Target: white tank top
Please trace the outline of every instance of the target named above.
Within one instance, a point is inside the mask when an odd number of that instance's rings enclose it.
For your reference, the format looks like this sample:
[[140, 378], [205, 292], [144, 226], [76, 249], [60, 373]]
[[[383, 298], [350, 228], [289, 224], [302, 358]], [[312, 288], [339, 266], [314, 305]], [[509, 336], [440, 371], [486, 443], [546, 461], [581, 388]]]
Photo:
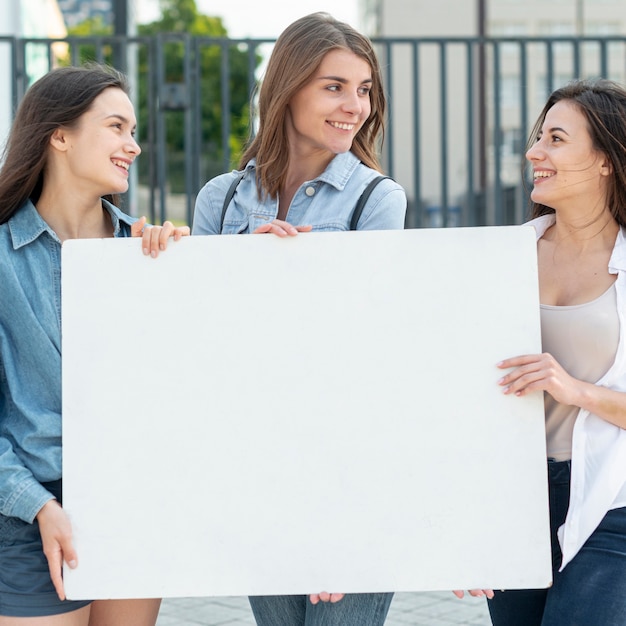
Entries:
[[[619, 322], [617, 312], [615, 283], [606, 292], [593, 301], [579, 305], [567, 306], [541, 305], [541, 330], [543, 351], [552, 354], [570, 375], [586, 382], [594, 383], [603, 376], [615, 360], [619, 337]], [[546, 392], [544, 395], [545, 405], [547, 448], [548, 457], [559, 461], [571, 459], [573, 427], [580, 407], [559, 404]]]

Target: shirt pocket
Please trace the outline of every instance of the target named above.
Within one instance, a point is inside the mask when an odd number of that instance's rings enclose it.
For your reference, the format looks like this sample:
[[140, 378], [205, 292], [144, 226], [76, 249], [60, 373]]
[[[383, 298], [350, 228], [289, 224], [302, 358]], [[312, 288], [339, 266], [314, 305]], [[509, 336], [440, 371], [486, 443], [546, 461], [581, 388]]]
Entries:
[[349, 225], [345, 223], [337, 222], [325, 222], [327, 223], [314, 224], [312, 230], [316, 232], [322, 232], [345, 231], [349, 231]]
[[221, 234], [242, 234], [248, 232], [249, 228], [249, 222], [246, 218], [246, 220], [225, 220], [222, 229]]

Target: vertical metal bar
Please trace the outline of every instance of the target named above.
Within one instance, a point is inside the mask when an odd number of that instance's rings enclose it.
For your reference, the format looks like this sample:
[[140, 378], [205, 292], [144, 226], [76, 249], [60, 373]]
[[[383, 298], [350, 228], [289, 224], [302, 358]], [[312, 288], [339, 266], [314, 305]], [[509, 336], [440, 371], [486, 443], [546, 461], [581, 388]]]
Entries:
[[79, 64], [79, 50], [80, 46], [78, 42], [77, 42], [75, 38], [70, 38], [69, 40], [71, 48], [70, 49], [70, 59], [71, 65], [75, 66]]
[[440, 159], [441, 175], [441, 206], [442, 224], [444, 228], [448, 225], [448, 157], [447, 153], [448, 139], [447, 114], [447, 66], [446, 43], [439, 40], [440, 66], [440, 135], [441, 155]]
[[113, 0], [113, 7], [114, 33], [115, 37], [113, 47], [113, 56], [112, 63], [119, 71], [127, 73], [126, 38], [128, 35], [128, 0]]
[[[392, 178], [395, 174], [394, 159], [394, 117], [392, 107], [388, 107], [387, 128], [385, 145], [386, 153], [387, 171]], [[385, 43], [385, 57], [388, 70], [385, 75], [387, 80], [386, 89], [388, 96], [393, 93], [393, 74], [392, 51], [392, 42], [388, 39]]]
[[47, 62], [48, 68], [48, 72], [52, 70], [54, 66], [53, 61], [54, 57], [53, 52], [53, 41], [49, 40], [48, 40], [46, 48]]
[[[95, 37], [94, 44], [96, 48], [96, 56], [98, 63], [105, 63], [104, 46], [103, 37]], [[117, 61], [113, 60], [116, 69], [121, 70], [120, 66], [116, 65]]]
[[258, 44], [249, 39], [246, 40], [248, 53], [247, 59], [248, 61], [248, 89], [249, 115], [249, 131], [250, 139], [256, 135], [255, 112], [255, 102], [257, 82], [256, 73], [256, 57]]
[[573, 38], [572, 42], [573, 52], [573, 76], [572, 78], [576, 79], [582, 77], [581, 66], [581, 43], [580, 39]]
[[477, 225], [475, 209], [476, 205], [475, 198], [475, 183], [474, 179], [475, 175], [474, 167], [475, 157], [475, 137], [474, 128], [475, 106], [474, 77], [473, 48], [472, 41], [466, 42], [466, 65], [467, 87], [467, 115], [466, 119], [467, 129], [467, 182], [466, 205], [467, 216], [466, 217], [468, 224], [473, 226]]
[[486, 193], [488, 181], [487, 168], [487, 81], [486, 38], [486, 23], [487, 19], [486, 8], [486, 0], [479, 0], [479, 13], [478, 20], [480, 44], [478, 51], [478, 125], [479, 129], [478, 136], [478, 156], [479, 178], [479, 188], [484, 198], [483, 203], [486, 204]]
[[421, 171], [422, 171], [420, 146], [421, 146], [421, 127], [420, 78], [421, 74], [419, 68], [420, 58], [419, 41], [414, 41], [412, 45], [413, 49], [413, 106], [414, 110], [413, 119], [414, 140], [413, 149], [414, 166], [413, 170], [414, 184], [414, 203], [415, 227], [423, 227], [423, 215], [421, 181]]
[[29, 85], [29, 80], [28, 69], [26, 66], [26, 44], [24, 39], [18, 39], [14, 49], [14, 56], [16, 68], [16, 103], [20, 101], [24, 95]]
[[167, 154], [165, 137], [166, 131], [165, 117], [166, 113], [162, 101], [162, 86], [165, 80], [164, 63], [165, 46], [167, 42], [163, 38], [159, 37], [159, 48], [156, 60], [158, 99], [156, 126], [156, 137], [155, 154], [157, 177], [157, 181], [159, 192], [159, 217], [161, 224], [166, 218], [166, 182], [167, 178], [166, 165], [166, 154]]
[[[191, 165], [194, 161], [188, 157], [193, 157], [194, 153], [194, 125], [192, 101], [192, 94], [194, 82], [193, 77], [193, 57], [190, 36], [186, 33], [183, 39], [184, 56], [183, 63], [183, 74], [185, 85], [186, 98], [184, 114], [184, 145], [185, 163]], [[192, 200], [195, 190], [194, 183], [195, 185], [193, 170], [192, 166], [185, 166], [184, 170], [186, 198], [186, 223], [191, 226], [193, 211]]]
[[551, 94], [554, 88], [554, 55], [553, 42], [547, 39], [546, 44], [546, 56], [547, 54], [546, 63], [546, 81], [547, 95]]
[[221, 126], [222, 134], [223, 166], [223, 171], [230, 171], [230, 129], [231, 125], [230, 106], [229, 73], [229, 40], [225, 39], [221, 41], [221, 67], [220, 76], [221, 104], [222, 122]]
[[600, 71], [600, 75], [606, 77], [610, 76], [609, 72], [608, 63], [608, 58], [607, 43], [606, 39], [599, 40], [600, 50], [600, 64], [601, 66]]
[[501, 79], [500, 50], [498, 41], [493, 41], [494, 92], [493, 104], [494, 108], [493, 147], [494, 159], [494, 209], [495, 225], [502, 225], [504, 222], [504, 214], [503, 197], [501, 177], [502, 158], [501, 153], [502, 130], [501, 123]]
[[10, 41], [12, 65], [13, 65], [14, 69], [11, 82], [12, 90], [11, 98], [12, 102], [12, 109], [11, 114], [13, 116], [23, 95], [21, 87], [25, 78], [25, 72], [23, 55], [20, 55], [19, 46], [17, 38], [12, 37]]
[[151, 36], [147, 43], [147, 61], [146, 92], [148, 123], [147, 126], [148, 137], [147, 138], [150, 151], [148, 170], [149, 215], [152, 223], [156, 222], [156, 187], [158, 183], [158, 174], [155, 161], [156, 143], [156, 119], [158, 115], [158, 100], [156, 92], [156, 87], [159, 83], [155, 76], [156, 73], [158, 77], [157, 58], [159, 47], [159, 42], [157, 38]]
[[[520, 42], [520, 81], [521, 85], [520, 102], [520, 130], [522, 145], [525, 146], [528, 136], [528, 118], [529, 114], [528, 105], [528, 46], [526, 42]], [[522, 157], [520, 195], [519, 199], [522, 212], [527, 205], [528, 197], [526, 178], [525, 156], [523, 154]], [[524, 221], [525, 216], [522, 214], [519, 221]]]
[[[192, 72], [190, 84], [189, 102], [191, 109], [190, 113], [192, 120], [192, 126], [191, 163], [186, 166], [192, 173], [191, 201], [195, 204], [196, 195], [200, 188], [202, 183], [202, 161], [203, 141], [201, 88], [202, 70], [201, 66], [202, 62], [202, 40], [199, 38], [193, 38], [193, 57]], [[193, 210], [192, 210], [189, 223], [190, 227], [193, 221]]]

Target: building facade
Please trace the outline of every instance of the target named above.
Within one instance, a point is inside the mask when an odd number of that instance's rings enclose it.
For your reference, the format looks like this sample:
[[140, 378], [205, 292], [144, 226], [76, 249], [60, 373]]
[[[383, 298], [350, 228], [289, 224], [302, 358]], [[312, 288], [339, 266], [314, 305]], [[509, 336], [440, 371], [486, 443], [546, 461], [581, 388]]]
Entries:
[[[453, 217], [468, 203], [467, 189], [484, 199], [495, 189], [500, 193], [521, 185], [524, 148], [527, 134], [550, 92], [572, 79], [601, 76], [626, 83], [626, 2], [621, 0], [457, 0], [360, 0], [362, 26], [369, 36], [396, 39], [389, 59], [389, 47], [381, 47], [381, 55], [388, 68], [392, 155], [395, 174], [405, 182], [409, 196], [427, 212], [446, 205]], [[519, 221], [523, 207], [517, 202], [514, 221]], [[412, 38], [421, 39], [417, 47], [407, 42]], [[486, 216], [486, 223], [494, 222], [494, 216]]]

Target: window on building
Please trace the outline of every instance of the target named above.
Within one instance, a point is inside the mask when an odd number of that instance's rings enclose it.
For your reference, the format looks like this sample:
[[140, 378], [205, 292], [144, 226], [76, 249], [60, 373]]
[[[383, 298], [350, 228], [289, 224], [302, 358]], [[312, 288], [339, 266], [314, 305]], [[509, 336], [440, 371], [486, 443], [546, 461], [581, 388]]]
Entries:
[[621, 34], [619, 22], [603, 22], [585, 21], [585, 35], [592, 36], [612, 36]]
[[541, 110], [551, 93], [555, 90], [567, 84], [573, 80], [573, 76], [566, 74], [555, 74], [552, 78], [552, 82], [550, 86], [546, 74], [538, 77], [536, 82], [535, 99], [535, 107], [537, 111]]
[[503, 128], [501, 135], [501, 153], [503, 157], [521, 157], [525, 150], [525, 144], [526, 138], [522, 136], [521, 128]]
[[520, 81], [519, 76], [502, 76], [500, 83], [500, 106], [503, 108], [519, 108], [521, 95]]

